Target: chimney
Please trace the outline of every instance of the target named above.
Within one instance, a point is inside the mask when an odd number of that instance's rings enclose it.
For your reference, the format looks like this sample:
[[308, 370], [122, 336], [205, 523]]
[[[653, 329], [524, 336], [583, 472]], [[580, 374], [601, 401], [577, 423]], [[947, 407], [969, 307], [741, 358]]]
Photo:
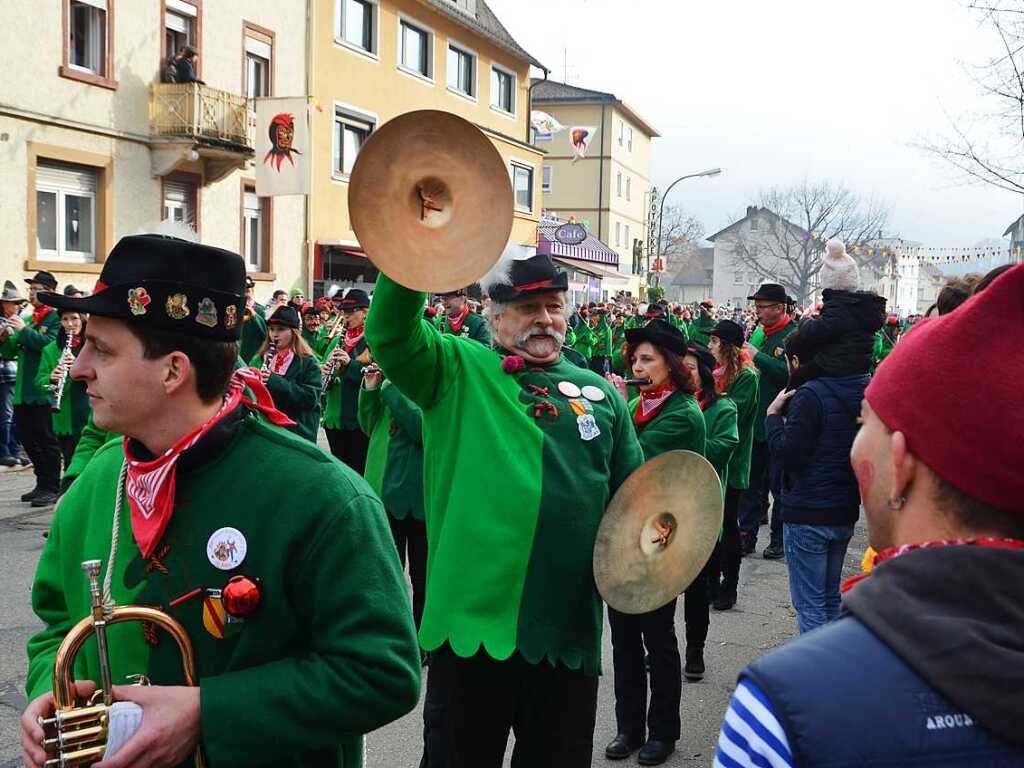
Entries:
[[746, 215], [748, 218], [756, 215], [757, 211], [758, 210], [756, 206], [747, 206]]

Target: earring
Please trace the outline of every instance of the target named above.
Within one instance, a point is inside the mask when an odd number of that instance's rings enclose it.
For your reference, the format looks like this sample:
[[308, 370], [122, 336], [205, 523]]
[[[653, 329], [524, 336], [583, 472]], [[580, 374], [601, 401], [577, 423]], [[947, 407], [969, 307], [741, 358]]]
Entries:
[[895, 498], [889, 498], [887, 502], [888, 508], [892, 511], [897, 511], [901, 510], [904, 506], [906, 502], [906, 496], [900, 496]]

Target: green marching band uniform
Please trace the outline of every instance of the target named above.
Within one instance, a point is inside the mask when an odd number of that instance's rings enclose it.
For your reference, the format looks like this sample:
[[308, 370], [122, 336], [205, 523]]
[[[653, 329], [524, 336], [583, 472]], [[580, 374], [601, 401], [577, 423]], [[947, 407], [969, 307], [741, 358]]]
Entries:
[[727, 470], [727, 487], [738, 490], [746, 490], [749, 486], [750, 467], [752, 446], [759, 405], [759, 376], [756, 370], [745, 368], [740, 371], [729, 390], [722, 392], [723, 396], [735, 403], [739, 434], [739, 443], [729, 463]]
[[899, 327], [895, 318], [889, 318], [886, 324], [876, 333], [873, 346], [872, 365], [872, 372], [889, 354], [896, 344], [898, 339]]
[[758, 403], [758, 414], [761, 418], [756, 418], [754, 424], [754, 440], [763, 442], [765, 438], [764, 416], [768, 407], [785, 385], [788, 378], [788, 369], [784, 354], [784, 340], [796, 327], [796, 323], [787, 315], [785, 323], [776, 328], [766, 330], [763, 342], [753, 359], [760, 373]]
[[55, 341], [61, 326], [57, 312], [51, 310], [40, 320], [28, 319], [22, 331], [11, 334], [0, 346], [0, 355], [10, 358], [17, 357], [17, 374], [13, 398], [14, 406], [23, 404], [48, 405], [52, 404], [53, 398], [49, 390], [36, 384], [36, 378], [41, 361], [41, 356], [44, 349]]
[[[318, 359], [315, 355], [301, 356], [295, 354], [284, 376], [272, 372], [266, 385], [279, 409], [291, 418], [296, 424], [290, 430], [312, 442], [316, 442], [321, 416], [320, 407], [322, 376]], [[263, 363], [263, 358], [257, 355], [250, 362], [250, 366], [259, 369]]]
[[[432, 468], [424, 477], [424, 498], [429, 550], [427, 594], [419, 636], [422, 648], [430, 652], [448, 643], [456, 655], [467, 659], [482, 650], [500, 662], [516, 652], [528, 663], [560, 665], [592, 675], [599, 674], [602, 605], [593, 580], [592, 555], [598, 524], [614, 491], [643, 460], [625, 404], [604, 378], [562, 358], [539, 368], [526, 368], [522, 359], [449, 334], [439, 334], [422, 316], [425, 294], [409, 290], [380, 274], [366, 331], [376, 359], [390, 380], [423, 410], [424, 463]], [[572, 392], [586, 388], [594, 400], [563, 395], [558, 384]], [[516, 264], [514, 270], [547, 259], [539, 256]], [[480, 512], [479, 500], [487, 498], [487, 513]], [[534, 282], [525, 276], [517, 285]]]
[[254, 303], [251, 311], [244, 314], [241, 335], [239, 356], [244, 360], [250, 360], [257, 352], [262, 345], [267, 335], [267, 323], [265, 317], [265, 309], [263, 305]]
[[82, 430], [71, 461], [65, 469], [61, 479], [61, 490], [65, 491], [82, 472], [99, 449], [109, 442], [122, 440], [122, 436], [102, 429], [96, 426], [90, 411], [87, 421]]
[[[268, 406], [239, 404], [179, 457], [173, 514], [150, 557], [143, 557], [136, 541], [127, 497], [114, 524], [118, 534], [115, 552], [111, 552], [111, 526], [125, 453], [113, 440], [100, 448], [62, 499], [40, 559], [33, 588], [33, 609], [45, 625], [28, 643], [27, 693], [30, 700], [50, 690], [56, 648], [73, 625], [91, 612], [80, 563], [99, 558], [112, 570], [111, 595], [115, 603], [157, 606], [183, 625], [194, 646], [200, 693], [201, 745], [211, 768], [279, 765], [356, 768], [362, 764], [362, 736], [413, 709], [419, 694], [420, 662], [402, 577], [381, 503], [361, 477], [308, 442], [256, 414]], [[109, 287], [74, 306], [90, 313], [224, 341], [238, 340], [245, 264], [236, 254], [171, 238], [143, 235], [123, 238], [108, 257], [100, 279]], [[183, 684], [177, 645], [164, 636], [151, 645], [142, 625], [127, 621], [107, 628], [109, 655], [115, 682], [133, 673], [146, 674], [155, 686]], [[221, 590], [234, 575], [259, 583], [258, 607], [240, 620], [227, 620]], [[179, 290], [213, 327], [194, 327], [193, 320], [162, 316], [166, 292]], [[76, 659], [75, 679], [101, 682], [95, 639], [90, 638]], [[128, 441], [134, 457], [149, 454], [139, 442]], [[76, 301], [48, 293], [47, 302]]]
[[[358, 400], [362, 376], [360, 363], [357, 358], [366, 356], [367, 345], [365, 338], [361, 338], [350, 353], [351, 363], [346, 367], [336, 366], [333, 374], [326, 387], [323, 414], [323, 424], [326, 429], [347, 430], [358, 429]], [[327, 360], [336, 347], [345, 344], [343, 333], [334, 338], [325, 351], [322, 359]]]
[[466, 313], [460, 323], [453, 318], [445, 316], [441, 319], [438, 327], [441, 333], [458, 335], [475, 340], [487, 347], [491, 346], [492, 341], [490, 332], [484, 317], [477, 313], [470, 311], [467, 306]]
[[[92, 411], [84, 382], [72, 380], [70, 374], [65, 377], [61, 402], [61, 410], [53, 412], [52, 419], [53, 431], [64, 448], [68, 438], [78, 438], [89, 419]], [[65, 345], [65, 334], [62, 328], [57, 339], [43, 349], [38, 370], [34, 382], [37, 389], [44, 391], [50, 383], [50, 376], [60, 361]], [[65, 465], [70, 465], [70, 455], [65, 455]], [[72, 439], [71, 444], [73, 454], [74, 447]]]

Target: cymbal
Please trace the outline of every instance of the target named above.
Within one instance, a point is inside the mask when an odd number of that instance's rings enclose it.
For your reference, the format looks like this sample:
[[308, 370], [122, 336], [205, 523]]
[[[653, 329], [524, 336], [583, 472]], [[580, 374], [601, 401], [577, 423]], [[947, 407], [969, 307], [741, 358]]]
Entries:
[[508, 242], [513, 220], [513, 196], [508, 168], [492, 142], [475, 125], [449, 112], [422, 110], [399, 115], [372, 133], [360, 150], [350, 180], [348, 198], [352, 225], [360, 244], [374, 265], [395, 281], [413, 290], [441, 292], [465, 287], [477, 281], [497, 262]]
[[611, 607], [623, 613], [636, 614], [648, 612], [664, 606], [686, 589], [708, 561], [721, 530], [724, 506], [720, 480], [714, 468], [704, 457], [689, 451], [670, 451], [645, 462], [620, 486], [603, 516], [594, 546], [593, 567], [598, 591]]

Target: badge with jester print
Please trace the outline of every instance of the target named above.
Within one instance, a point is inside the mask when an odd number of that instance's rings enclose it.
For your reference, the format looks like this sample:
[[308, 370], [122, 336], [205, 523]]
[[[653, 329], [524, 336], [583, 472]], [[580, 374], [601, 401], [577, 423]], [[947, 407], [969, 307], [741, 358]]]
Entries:
[[196, 322], [207, 327], [212, 328], [217, 325], [217, 310], [213, 300], [208, 297], [204, 297], [199, 303], [196, 316]]
[[246, 556], [247, 544], [245, 537], [239, 530], [232, 527], [223, 527], [214, 532], [210, 537], [207, 544], [207, 554], [209, 562], [215, 567], [221, 570], [230, 570], [240, 566]]
[[147, 311], [147, 306], [152, 301], [145, 287], [138, 287], [128, 290], [128, 302], [130, 310], [133, 315], [140, 316], [145, 315]]

